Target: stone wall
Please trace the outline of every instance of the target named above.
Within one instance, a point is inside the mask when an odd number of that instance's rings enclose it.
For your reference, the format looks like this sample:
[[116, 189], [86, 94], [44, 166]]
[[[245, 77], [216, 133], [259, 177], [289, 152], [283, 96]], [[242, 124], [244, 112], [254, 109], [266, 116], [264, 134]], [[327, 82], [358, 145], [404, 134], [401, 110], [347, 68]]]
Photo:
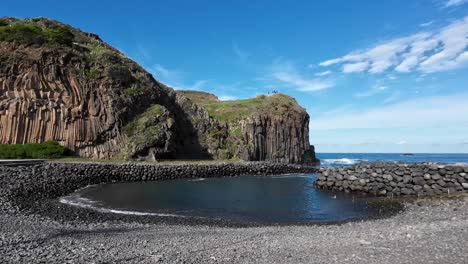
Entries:
[[350, 192], [359, 192], [382, 196], [419, 195], [437, 195], [458, 192], [468, 192], [468, 166], [461, 166], [434, 164], [427, 163], [411, 164], [380, 162], [375, 163], [361, 163], [350, 167], [332, 168], [320, 169], [320, 174], [317, 178], [314, 184], [317, 188]]
[[223, 177], [247, 175], [274, 175], [288, 173], [315, 172], [318, 170], [314, 167], [310, 166], [260, 162], [246, 162], [241, 163], [194, 164], [180, 165], [159, 165], [130, 163], [122, 164], [100, 163], [47, 163], [35, 166], [13, 167], [0, 166], [0, 186], [1, 196], [12, 197], [16, 199], [33, 201], [45, 198], [55, 198], [72, 192], [77, 189], [90, 185], [104, 183], [134, 181], [147, 181], [192, 178], [200, 178]]

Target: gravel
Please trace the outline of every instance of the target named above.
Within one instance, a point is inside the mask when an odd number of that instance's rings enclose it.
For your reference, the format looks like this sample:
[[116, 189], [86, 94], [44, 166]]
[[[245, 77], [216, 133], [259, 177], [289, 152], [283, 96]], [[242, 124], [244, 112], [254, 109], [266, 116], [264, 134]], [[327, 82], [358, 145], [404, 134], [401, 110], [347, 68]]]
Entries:
[[241, 228], [230, 228], [205, 225], [192, 226], [163, 224], [148, 224], [125, 222], [105, 222], [95, 223], [54, 221], [41, 216], [3, 213], [0, 217], [0, 263], [100, 263], [104, 262], [115, 263], [244, 263], [424, 263], [465, 263], [468, 256], [467, 240], [468, 236], [468, 197], [459, 198], [419, 199], [407, 204], [405, 211], [390, 218], [337, 225], [301, 226], [272, 226]]
[[[58, 203], [42, 200], [42, 210], [48, 209], [49, 214], [39, 214], [35, 211], [20, 210], [4, 196], [0, 195], [0, 263], [380, 263], [465, 263], [468, 258], [468, 196], [464, 194], [430, 198], [398, 198], [405, 206], [405, 211], [387, 218], [334, 225], [284, 226], [260, 226], [238, 227], [230, 225], [224, 226], [208, 222], [158, 221], [142, 221], [131, 218], [109, 217], [90, 217], [90, 213], [85, 210], [81, 210], [87, 217], [83, 217], [79, 214], [69, 214], [73, 217], [53, 217], [61, 211]], [[3, 181], [2, 188], [6, 188], [8, 181]]]

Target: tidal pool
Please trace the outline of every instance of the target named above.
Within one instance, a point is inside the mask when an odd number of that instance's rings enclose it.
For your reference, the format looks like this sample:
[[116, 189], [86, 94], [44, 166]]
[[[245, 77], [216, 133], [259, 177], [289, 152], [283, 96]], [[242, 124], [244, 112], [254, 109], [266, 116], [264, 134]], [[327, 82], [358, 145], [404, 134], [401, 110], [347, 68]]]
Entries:
[[61, 202], [77, 206], [90, 208], [104, 212], [139, 215], [149, 215], [187, 217], [214, 218], [242, 222], [269, 223], [314, 223], [335, 222], [373, 218], [387, 214], [395, 208], [387, 203], [376, 202], [377, 198], [372, 198], [336, 192], [337, 193], [318, 190], [313, 187], [313, 181], [317, 174], [293, 174], [273, 176], [248, 176], [217, 178], [207, 178], [145, 182], [133, 182], [105, 184], [90, 186], [60, 198]]

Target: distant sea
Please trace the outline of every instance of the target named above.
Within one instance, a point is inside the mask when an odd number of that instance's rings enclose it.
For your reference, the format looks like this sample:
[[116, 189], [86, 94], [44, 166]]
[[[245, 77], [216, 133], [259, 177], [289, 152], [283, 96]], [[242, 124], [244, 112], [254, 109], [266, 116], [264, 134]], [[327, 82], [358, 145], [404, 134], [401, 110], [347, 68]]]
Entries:
[[410, 156], [396, 153], [317, 153], [316, 155], [321, 161], [321, 165], [334, 167], [339, 166], [352, 165], [361, 162], [386, 161], [411, 163], [422, 162], [451, 163], [450, 164], [464, 163], [468, 165], [468, 153], [454, 154], [426, 153], [415, 153]]

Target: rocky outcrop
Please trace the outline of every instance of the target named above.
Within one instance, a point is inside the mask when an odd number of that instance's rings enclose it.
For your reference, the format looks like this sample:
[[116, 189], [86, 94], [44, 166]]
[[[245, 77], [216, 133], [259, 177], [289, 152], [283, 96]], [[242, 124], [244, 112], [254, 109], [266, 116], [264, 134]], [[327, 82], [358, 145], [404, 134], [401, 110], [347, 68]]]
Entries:
[[[301, 163], [310, 161], [310, 149], [308, 139], [308, 114], [294, 102], [264, 98], [267, 108], [272, 107], [276, 109], [262, 109], [235, 119], [224, 120], [213, 114], [207, 106], [158, 82], [146, 71], [119, 51], [104, 43], [97, 35], [80, 31], [62, 23], [46, 19], [19, 20], [11, 18], [2, 18], [0, 24], [0, 144], [35, 143], [54, 140], [74, 151], [78, 156], [94, 158], [193, 159], [228, 158], [235, 157], [246, 160], [263, 160], [290, 163]], [[205, 100], [217, 101], [216, 97], [204, 97]], [[280, 106], [276, 103], [285, 103], [289, 105]], [[285, 95], [274, 95], [282, 99]]]
[[239, 122], [242, 133], [242, 140], [246, 146], [251, 146], [248, 148], [234, 150], [243, 158], [247, 160], [271, 160], [276, 162], [295, 163], [304, 163], [312, 160], [312, 156], [306, 154], [310, 153], [310, 147], [308, 139], [309, 132], [308, 131], [309, 116], [305, 113], [283, 116], [279, 116], [264, 114], [248, 118]]
[[[63, 27], [73, 35], [73, 43], [69, 45], [58, 45], [50, 46], [45, 44], [0, 41], [0, 132], [0, 144], [29, 143], [37, 143], [49, 140], [55, 140], [74, 151], [78, 156], [94, 158], [138, 157], [161, 158], [178, 158], [175, 147], [177, 138], [192, 139], [182, 132], [187, 124], [183, 120], [186, 114], [176, 104], [174, 91], [158, 82], [142, 68], [118, 51], [101, 41], [96, 35], [85, 33], [54, 21], [44, 19], [30, 20], [7, 19], [8, 23], [35, 27], [39, 30], [57, 27]], [[124, 128], [132, 122], [140, 122], [145, 133], [138, 135], [130, 133]], [[157, 107], [166, 109], [152, 117], [144, 116], [152, 120], [141, 120], [141, 116], [152, 107]], [[157, 131], [162, 133], [148, 133]]]
[[452, 165], [421, 163], [411, 164], [388, 162], [377, 162], [373, 163], [362, 163], [351, 167], [347, 167], [320, 169], [320, 174], [314, 183], [317, 188], [335, 190], [349, 192], [359, 192], [382, 196], [434, 195], [449, 194], [460, 192], [468, 192], [468, 167], [460, 165]]
[[[261, 160], [289, 163], [317, 163], [318, 161], [315, 157], [314, 149], [309, 145], [309, 114], [292, 98], [282, 94], [276, 94], [248, 99], [223, 102], [213, 95], [207, 93], [191, 91], [179, 91], [177, 92], [189, 98], [196, 104], [205, 108], [209, 115], [203, 120], [210, 120], [210, 126], [208, 130], [208, 134], [202, 133], [199, 138], [213, 156], [224, 159], [234, 157], [252, 161]], [[208, 129], [198, 129], [204, 132]]]

